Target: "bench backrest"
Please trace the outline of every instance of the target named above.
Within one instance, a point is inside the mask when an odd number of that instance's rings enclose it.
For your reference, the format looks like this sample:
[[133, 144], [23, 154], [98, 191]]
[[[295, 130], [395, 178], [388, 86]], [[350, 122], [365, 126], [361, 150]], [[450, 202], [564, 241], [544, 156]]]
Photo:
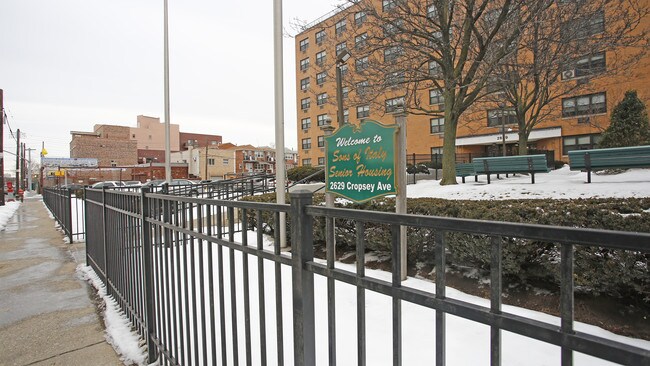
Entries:
[[471, 176], [476, 174], [472, 163], [457, 163], [456, 166], [456, 176], [460, 177]]
[[549, 170], [547, 164], [546, 155], [542, 154], [536, 155], [525, 155], [515, 156], [495, 157], [475, 158], [473, 161], [474, 170], [478, 173], [517, 173], [538, 172], [548, 172]]
[[620, 168], [650, 167], [650, 146], [637, 146], [633, 147], [609, 148], [603, 149], [577, 150], [568, 152], [569, 158], [570, 170], [582, 170], [586, 168], [586, 156], [589, 155], [591, 169]]

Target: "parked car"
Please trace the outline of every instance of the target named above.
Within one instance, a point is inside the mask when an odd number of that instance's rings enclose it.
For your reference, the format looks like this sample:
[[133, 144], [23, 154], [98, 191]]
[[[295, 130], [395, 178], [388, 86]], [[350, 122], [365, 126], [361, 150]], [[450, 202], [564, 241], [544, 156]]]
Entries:
[[124, 183], [120, 181], [105, 181], [101, 182], [97, 182], [90, 187], [96, 189], [101, 189], [102, 187], [113, 188], [121, 187], [125, 187]]

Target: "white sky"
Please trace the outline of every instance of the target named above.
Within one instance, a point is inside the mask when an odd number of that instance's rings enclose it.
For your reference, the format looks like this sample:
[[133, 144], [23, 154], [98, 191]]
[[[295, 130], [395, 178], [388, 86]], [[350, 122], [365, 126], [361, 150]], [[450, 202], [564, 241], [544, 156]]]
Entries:
[[[0, 88], [4, 90], [4, 104], [12, 130], [20, 128], [28, 148], [35, 148], [31, 158], [37, 157], [43, 140], [50, 157], [69, 157], [70, 130], [91, 131], [94, 124], [136, 125], [136, 116], [140, 114], [163, 118], [163, 0], [130, 0], [2, 0], [0, 15]], [[169, 0], [170, 84], [171, 122], [179, 124], [181, 131], [222, 135], [225, 142], [241, 144], [268, 145], [274, 142], [273, 41], [273, 1]], [[310, 22], [334, 9], [342, 0], [309, 1], [285, 0], [283, 4], [284, 54], [285, 146], [296, 148], [294, 42], [295, 31], [289, 24], [295, 18]], [[15, 142], [5, 127], [5, 150], [15, 152]], [[14, 170], [15, 158], [5, 153], [6, 170]]]

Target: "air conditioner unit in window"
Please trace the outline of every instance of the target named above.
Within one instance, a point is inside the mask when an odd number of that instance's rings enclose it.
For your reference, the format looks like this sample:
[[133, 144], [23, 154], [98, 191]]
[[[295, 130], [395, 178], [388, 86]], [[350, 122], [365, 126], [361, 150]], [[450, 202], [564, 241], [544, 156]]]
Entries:
[[575, 78], [575, 70], [566, 70], [562, 72], [562, 79], [570, 79]]

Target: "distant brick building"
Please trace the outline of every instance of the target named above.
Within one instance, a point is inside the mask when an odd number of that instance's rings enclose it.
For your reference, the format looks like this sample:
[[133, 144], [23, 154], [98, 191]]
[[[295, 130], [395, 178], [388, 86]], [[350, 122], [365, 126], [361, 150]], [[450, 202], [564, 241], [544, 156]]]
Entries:
[[94, 132], [89, 132], [71, 131], [70, 158], [97, 158], [99, 166], [106, 167], [124, 166], [137, 164], [137, 141], [130, 139], [130, 128], [128, 127], [113, 125], [94, 125]]
[[216, 147], [221, 145], [222, 141], [222, 137], [218, 135], [199, 134], [195, 133], [179, 132], [179, 144], [182, 150], [186, 150], [191, 147], [194, 148]]

